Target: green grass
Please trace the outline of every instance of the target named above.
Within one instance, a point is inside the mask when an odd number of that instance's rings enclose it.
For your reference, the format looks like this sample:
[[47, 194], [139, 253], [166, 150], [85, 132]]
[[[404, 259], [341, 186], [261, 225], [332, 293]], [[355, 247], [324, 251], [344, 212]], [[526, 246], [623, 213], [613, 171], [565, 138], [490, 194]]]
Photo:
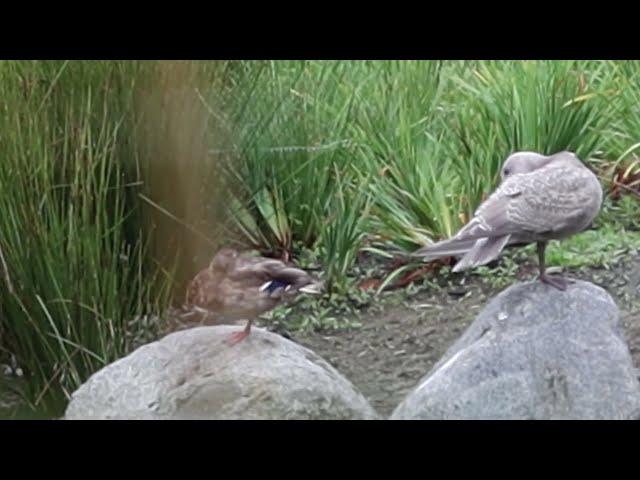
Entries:
[[251, 88], [242, 87], [241, 115], [235, 115], [237, 151], [241, 152], [238, 176], [247, 193], [242, 205], [248, 215], [237, 215], [245, 235], [257, 248], [289, 251], [297, 240], [308, 249], [321, 246], [320, 232], [329, 217], [336, 190], [335, 172], [371, 192], [374, 201], [371, 228], [374, 239], [405, 251], [434, 239], [449, 236], [465, 222], [482, 199], [495, 185], [501, 163], [511, 151], [527, 149], [551, 153], [568, 148], [588, 160], [616, 135], [611, 126], [621, 107], [619, 76], [626, 72], [614, 62], [461, 62], [268, 62], [252, 72]]
[[[564, 240], [550, 242], [546, 250], [545, 260], [548, 268], [558, 268], [564, 271], [595, 267], [610, 268], [631, 255], [636, 257], [640, 249], [640, 232], [626, 229], [607, 224], [601, 228], [587, 231]], [[537, 274], [537, 256], [535, 245], [531, 245], [509, 251], [503, 255], [497, 267], [493, 268], [482, 266], [473, 270], [473, 274], [478, 275], [483, 278], [494, 288], [504, 288], [514, 283], [518, 279], [516, 275], [523, 264], [533, 265], [534, 269], [530, 273], [531, 278]]]
[[518, 61], [514, 62], [483, 62], [473, 71], [453, 76], [453, 83], [459, 85], [455, 101], [463, 104], [452, 118], [453, 129], [459, 142], [451, 142], [453, 159], [460, 179], [463, 195], [468, 199], [466, 212], [469, 216], [482, 199], [495, 185], [501, 164], [509, 153], [519, 150], [531, 150], [549, 154], [564, 150], [571, 150], [587, 161], [604, 143], [602, 132], [611, 121], [612, 110], [604, 108], [614, 95], [605, 88], [607, 82], [601, 77], [612, 77], [607, 64], [583, 62], [562, 62]]
[[546, 257], [548, 266], [557, 266], [565, 268], [576, 268], [594, 265], [608, 266], [618, 261], [631, 253], [636, 254], [640, 248], [640, 233], [627, 231], [608, 226], [598, 230], [590, 230], [560, 242], [551, 242]]
[[[70, 393], [96, 370], [128, 353], [136, 342], [153, 337], [160, 325], [143, 320], [166, 309], [171, 299], [174, 280], [171, 258], [163, 263], [156, 251], [165, 238], [158, 236], [159, 222], [142, 198], [159, 198], [158, 185], [148, 173], [151, 157], [145, 156], [143, 135], [136, 141], [137, 121], [142, 118], [136, 104], [137, 85], [147, 74], [155, 78], [155, 63], [119, 62], [0, 62], [0, 84], [4, 113], [0, 120], [2, 165], [0, 172], [0, 245], [3, 260], [0, 271], [0, 350], [14, 356], [26, 376], [20, 393], [31, 406], [60, 414]], [[179, 258], [176, 248], [169, 257]]]
[[[133, 212], [127, 201], [127, 189], [137, 189], [137, 179], [130, 176], [124, 161], [119, 161], [119, 139], [122, 134], [124, 105], [111, 104], [99, 90], [108, 79], [106, 65], [62, 62], [13, 63], [0, 64], [2, 97], [6, 107], [0, 130], [6, 133], [1, 143], [3, 166], [0, 171], [0, 244], [7, 269], [3, 273], [3, 287], [0, 291], [1, 347], [13, 354], [25, 372], [27, 391], [22, 393], [33, 405], [56, 406], [92, 372], [127, 352], [127, 321], [130, 315], [144, 312], [162, 299], [162, 287], [155, 293], [154, 275], [148, 272], [144, 237], [127, 238], [129, 232], [140, 227], [126, 223]], [[80, 88], [73, 83], [74, 76], [82, 76], [88, 84]]]
[[571, 148], [598, 171], [607, 190], [616, 182], [626, 182], [622, 198], [608, 199], [596, 229], [548, 247], [549, 264], [575, 267], [603, 262], [637, 248], [637, 197], [640, 133], [638, 62], [602, 61], [256, 61], [248, 62], [6, 61], [0, 63], [0, 244], [0, 351], [18, 358], [28, 380], [24, 395], [31, 403], [60, 409], [68, 395], [95, 370], [130, 351], [138, 343], [152, 337], [159, 326], [148, 320], [172, 303], [181, 303], [186, 283], [223, 243], [240, 243], [274, 255], [287, 255], [324, 278], [329, 290], [297, 323], [304, 326], [341, 325], [339, 312], [355, 309], [372, 299], [356, 287], [365, 274], [357, 260], [364, 249], [390, 258], [455, 233], [496, 184], [501, 162], [514, 150], [530, 149], [548, 153]]
[[629, 255], [636, 255], [640, 249], [640, 225], [637, 220], [640, 214], [640, 203], [632, 196], [626, 196], [615, 202], [609, 198], [605, 199], [602, 211], [594, 222], [594, 229], [592, 229], [559, 242], [550, 242], [547, 252], [547, 262], [549, 266], [556, 266], [566, 268], [578, 268], [592, 266], [599, 266], [608, 267], [618, 262]]

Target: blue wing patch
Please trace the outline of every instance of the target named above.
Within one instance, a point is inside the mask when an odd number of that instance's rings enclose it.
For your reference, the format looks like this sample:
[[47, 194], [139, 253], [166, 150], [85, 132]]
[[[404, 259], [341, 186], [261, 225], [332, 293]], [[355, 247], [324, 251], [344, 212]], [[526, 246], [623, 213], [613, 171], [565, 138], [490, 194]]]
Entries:
[[280, 280], [274, 280], [267, 282], [260, 287], [260, 292], [268, 292], [269, 294], [275, 292], [276, 290], [284, 288], [286, 291], [290, 285], [290, 284], [284, 281]]

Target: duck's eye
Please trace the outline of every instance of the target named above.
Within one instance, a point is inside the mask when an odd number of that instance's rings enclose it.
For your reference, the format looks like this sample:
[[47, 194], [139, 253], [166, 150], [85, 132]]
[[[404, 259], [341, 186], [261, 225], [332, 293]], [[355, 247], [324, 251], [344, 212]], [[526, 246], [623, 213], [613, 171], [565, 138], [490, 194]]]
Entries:
[[510, 174], [510, 170], [508, 169], [504, 169], [503, 171], [503, 175], [506, 176], [508, 176]]

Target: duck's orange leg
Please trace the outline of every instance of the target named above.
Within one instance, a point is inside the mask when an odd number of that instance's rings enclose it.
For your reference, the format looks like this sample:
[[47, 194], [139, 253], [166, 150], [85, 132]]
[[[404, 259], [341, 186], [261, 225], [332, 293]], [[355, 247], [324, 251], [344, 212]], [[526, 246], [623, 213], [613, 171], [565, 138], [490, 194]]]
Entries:
[[230, 347], [240, 342], [246, 338], [250, 334], [252, 321], [253, 320], [249, 320], [243, 330], [239, 332], [236, 332], [230, 335], [226, 342]]

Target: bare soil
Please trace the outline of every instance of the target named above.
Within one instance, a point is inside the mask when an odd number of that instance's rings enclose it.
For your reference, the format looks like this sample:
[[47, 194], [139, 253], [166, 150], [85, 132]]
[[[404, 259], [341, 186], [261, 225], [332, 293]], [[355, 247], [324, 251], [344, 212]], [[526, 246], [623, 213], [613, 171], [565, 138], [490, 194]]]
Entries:
[[[315, 351], [335, 367], [357, 387], [381, 415], [389, 416], [393, 410], [461, 335], [491, 298], [515, 282], [532, 279], [535, 272], [535, 264], [525, 264], [515, 276], [503, 279], [503, 286], [496, 286], [486, 278], [472, 273], [438, 278], [438, 286], [428, 284], [416, 288], [383, 293], [380, 301], [365, 309], [357, 320], [362, 326], [358, 328], [329, 331], [285, 332], [282, 328], [265, 326]], [[611, 294], [621, 310], [621, 324], [636, 368], [640, 367], [640, 256], [626, 256], [623, 261], [609, 269], [589, 268], [567, 272], [565, 276], [591, 282], [602, 287]], [[0, 381], [0, 416], [15, 399], [2, 389]], [[11, 418], [31, 418], [33, 413], [13, 413]]]
[[[399, 403], [443, 355], [447, 349], [460, 336], [490, 299], [506, 287], [499, 288], [489, 285], [486, 279], [471, 274], [467, 276], [456, 275], [449, 278], [447, 284], [440, 289], [426, 288], [411, 296], [397, 292], [397, 299], [383, 302], [383, 308], [364, 313], [360, 320], [362, 328], [330, 332], [310, 332], [289, 334], [292, 339], [318, 353], [350, 380], [365, 396], [380, 414], [388, 416]], [[606, 289], [621, 309], [621, 322], [636, 368], [640, 367], [640, 258], [633, 257], [609, 270], [593, 268], [567, 273], [567, 277], [589, 281]], [[522, 270], [531, 272], [531, 265], [526, 265]], [[511, 283], [519, 281], [516, 276]]]

